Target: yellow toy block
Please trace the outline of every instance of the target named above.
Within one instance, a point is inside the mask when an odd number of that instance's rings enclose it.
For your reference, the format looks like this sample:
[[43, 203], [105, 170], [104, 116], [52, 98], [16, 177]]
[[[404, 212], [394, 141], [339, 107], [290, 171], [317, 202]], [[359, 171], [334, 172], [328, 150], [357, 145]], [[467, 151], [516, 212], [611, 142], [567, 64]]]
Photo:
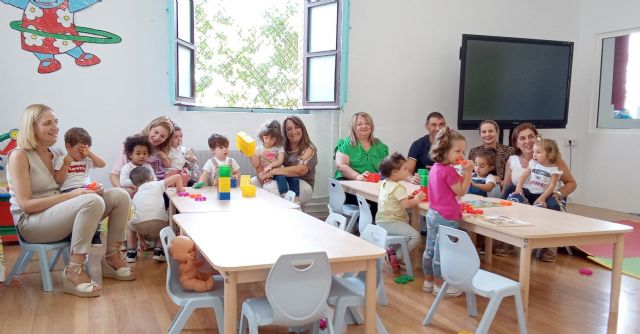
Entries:
[[218, 183], [218, 191], [221, 192], [230, 192], [231, 186], [231, 179], [227, 177], [220, 177]]
[[255, 151], [256, 143], [254, 139], [244, 131], [241, 131], [236, 134], [236, 147], [244, 154], [248, 157], [254, 156]]
[[246, 185], [250, 185], [251, 184], [250, 182], [251, 176], [249, 175], [241, 175], [240, 180], [240, 186]]
[[255, 197], [256, 195], [256, 187], [253, 185], [243, 185], [245, 186], [241, 186], [241, 190], [243, 198], [244, 197]]

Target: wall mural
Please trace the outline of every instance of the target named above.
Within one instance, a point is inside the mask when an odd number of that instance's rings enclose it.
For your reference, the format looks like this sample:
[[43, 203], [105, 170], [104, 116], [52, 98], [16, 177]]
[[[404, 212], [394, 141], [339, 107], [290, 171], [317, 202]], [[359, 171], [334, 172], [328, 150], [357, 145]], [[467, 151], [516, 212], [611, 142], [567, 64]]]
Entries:
[[76, 65], [86, 67], [96, 65], [101, 61], [98, 56], [84, 51], [81, 46], [85, 43], [106, 44], [113, 44], [121, 42], [121, 37], [109, 32], [75, 25], [74, 16], [76, 12], [93, 5], [101, 0], [0, 0], [4, 3], [23, 10], [22, 19], [10, 23], [11, 28], [20, 32], [22, 49], [33, 53], [39, 60], [38, 73], [45, 74], [57, 71], [61, 68], [61, 64], [54, 55], [66, 54], [74, 58]]

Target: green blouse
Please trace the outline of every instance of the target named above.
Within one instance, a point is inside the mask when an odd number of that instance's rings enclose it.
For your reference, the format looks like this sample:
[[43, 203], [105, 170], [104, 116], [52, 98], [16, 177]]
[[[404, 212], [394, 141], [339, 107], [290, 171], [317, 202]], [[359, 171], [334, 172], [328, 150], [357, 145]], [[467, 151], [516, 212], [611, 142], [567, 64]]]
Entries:
[[[388, 155], [388, 146], [377, 139], [375, 140], [373, 145], [366, 152], [359, 142], [357, 143], [355, 147], [350, 144], [350, 137], [346, 137], [338, 140], [333, 152], [341, 152], [349, 157], [349, 164], [352, 169], [361, 174], [366, 171], [373, 172], [378, 172], [379, 163]], [[337, 169], [335, 176], [336, 179], [343, 178], [343, 174]]]

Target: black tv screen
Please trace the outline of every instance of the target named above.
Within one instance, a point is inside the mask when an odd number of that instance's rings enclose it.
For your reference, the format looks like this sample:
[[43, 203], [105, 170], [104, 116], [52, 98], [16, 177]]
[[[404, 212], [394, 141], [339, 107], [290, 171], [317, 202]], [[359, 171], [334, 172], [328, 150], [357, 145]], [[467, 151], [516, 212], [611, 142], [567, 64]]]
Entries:
[[482, 120], [491, 119], [499, 123], [502, 128], [514, 128], [518, 123], [531, 122], [541, 128], [564, 128], [567, 124], [573, 45], [573, 42], [554, 41], [464, 34], [462, 38], [458, 122], [459, 129], [477, 129]]

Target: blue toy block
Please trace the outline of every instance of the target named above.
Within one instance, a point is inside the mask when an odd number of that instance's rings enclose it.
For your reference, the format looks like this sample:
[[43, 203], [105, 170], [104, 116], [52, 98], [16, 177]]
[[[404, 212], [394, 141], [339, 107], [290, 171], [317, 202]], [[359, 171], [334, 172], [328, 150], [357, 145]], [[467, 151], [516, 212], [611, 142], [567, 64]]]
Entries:
[[218, 192], [218, 199], [221, 200], [229, 200], [231, 199], [230, 192]]
[[238, 185], [238, 180], [235, 178], [231, 178], [230, 180], [230, 184], [231, 188], [236, 188]]

